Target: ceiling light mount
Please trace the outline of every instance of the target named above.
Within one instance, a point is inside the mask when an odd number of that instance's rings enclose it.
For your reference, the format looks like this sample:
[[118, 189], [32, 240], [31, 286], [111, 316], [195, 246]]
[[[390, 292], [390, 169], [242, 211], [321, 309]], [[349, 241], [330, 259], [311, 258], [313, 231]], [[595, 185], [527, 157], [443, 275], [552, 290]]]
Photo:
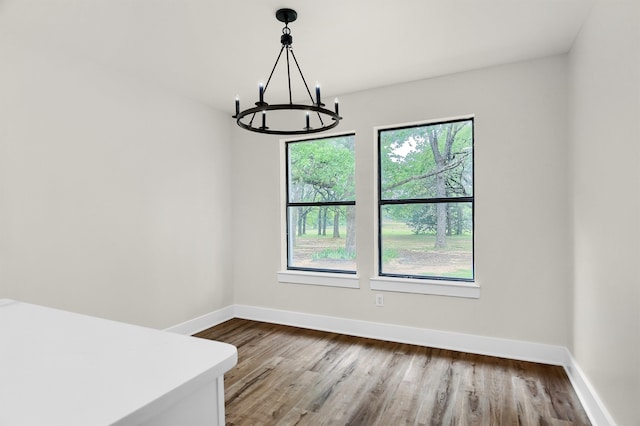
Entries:
[[295, 10], [287, 8], [283, 8], [276, 11], [276, 17], [280, 22], [284, 22], [285, 24], [286, 25], [293, 22], [297, 19], [297, 13]]
[[[320, 87], [318, 83], [315, 88], [315, 99], [314, 99], [291, 46], [293, 41], [288, 24], [297, 20], [297, 13], [294, 9], [283, 8], [276, 12], [277, 21], [285, 23], [280, 40], [282, 46], [270, 74], [266, 84], [260, 83], [258, 100], [254, 107], [241, 111], [239, 97], [235, 98], [235, 113], [233, 117], [241, 128], [258, 133], [284, 135], [297, 135], [321, 132], [336, 127], [340, 120], [338, 99], [334, 103], [334, 110], [327, 109], [321, 100]], [[289, 103], [270, 104], [266, 102], [264, 96], [283, 53], [285, 52]], [[299, 73], [310, 100], [310, 104], [293, 103], [290, 62], [291, 57]], [[280, 127], [274, 128], [267, 127], [267, 116], [289, 111], [305, 111], [304, 120], [302, 115], [295, 117], [290, 114], [277, 122]], [[256, 115], [260, 115], [260, 119], [256, 119]]]

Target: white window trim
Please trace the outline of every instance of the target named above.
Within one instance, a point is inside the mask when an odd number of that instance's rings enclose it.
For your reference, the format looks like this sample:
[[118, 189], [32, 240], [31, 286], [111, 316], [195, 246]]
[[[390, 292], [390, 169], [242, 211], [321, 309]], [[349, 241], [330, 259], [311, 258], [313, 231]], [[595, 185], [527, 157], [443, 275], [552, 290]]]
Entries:
[[371, 290], [434, 295], [477, 299], [480, 298], [480, 286], [475, 282], [454, 281], [425, 279], [418, 279], [379, 276], [368, 279]]
[[[374, 277], [369, 278], [369, 286], [371, 290], [467, 298], [480, 299], [480, 286], [477, 279], [473, 282], [379, 276], [378, 265], [378, 250], [377, 243], [374, 252]], [[340, 273], [292, 270], [286, 270], [287, 251], [286, 246], [286, 208], [281, 207], [286, 204], [286, 195], [282, 189], [280, 195], [282, 240], [281, 249], [281, 270], [277, 272], [277, 279], [279, 283], [323, 286], [360, 289], [360, 277], [356, 274], [344, 274]], [[447, 120], [473, 118], [473, 114], [434, 120], [373, 127], [373, 141], [377, 140], [378, 130], [406, 125], [425, 124]], [[375, 241], [378, 241], [378, 228], [377, 181], [373, 188], [373, 194], [374, 226], [373, 233]], [[280, 140], [280, 151], [281, 171], [285, 170], [285, 157], [286, 142], [290, 140], [301, 140], [300, 138]], [[373, 158], [373, 167], [374, 177], [378, 172], [378, 150], [375, 148]], [[280, 188], [286, 188], [286, 175], [280, 172]], [[344, 134], [344, 132], [339, 132], [334, 135]], [[310, 136], [309, 140], [318, 136]]]
[[[286, 234], [287, 230], [286, 207], [286, 181], [287, 177], [284, 172], [286, 169], [286, 143], [290, 141], [299, 141], [309, 139], [317, 139], [319, 135], [311, 135], [307, 137], [300, 137], [280, 139], [280, 191], [281, 249], [280, 247], [281, 270], [277, 272], [277, 279], [279, 283], [323, 286], [345, 288], [360, 289], [359, 276], [355, 274], [314, 271], [292, 270], [287, 270], [287, 245]], [[355, 130], [322, 134], [322, 137], [329, 137], [338, 136], [346, 134], [356, 134]]]
[[292, 284], [314, 285], [360, 289], [359, 278], [356, 274], [346, 274], [326, 272], [303, 271], [295, 270], [284, 270], [277, 273], [278, 282]]
[[[380, 275], [378, 259], [380, 246], [376, 243], [374, 253], [375, 276], [368, 279], [371, 290], [433, 295], [480, 299], [480, 286], [476, 278], [473, 282], [462, 281], [393, 277]], [[376, 181], [373, 187], [374, 213], [373, 234], [376, 242], [379, 242], [379, 232], [378, 225], [379, 217], [378, 194], [378, 163], [379, 150], [375, 148], [373, 158], [373, 171]], [[373, 140], [376, 147], [379, 130], [421, 124], [425, 124], [462, 119], [473, 119], [475, 114], [469, 114], [453, 117], [406, 123], [379, 126], [373, 127]]]

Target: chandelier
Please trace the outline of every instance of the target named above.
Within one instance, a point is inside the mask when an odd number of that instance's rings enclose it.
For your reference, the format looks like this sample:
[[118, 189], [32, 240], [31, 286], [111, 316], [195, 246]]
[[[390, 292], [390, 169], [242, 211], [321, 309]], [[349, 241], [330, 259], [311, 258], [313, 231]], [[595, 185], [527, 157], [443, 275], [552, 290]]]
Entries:
[[[265, 86], [260, 82], [258, 100], [253, 107], [241, 111], [239, 97], [235, 98], [235, 113], [233, 117], [241, 128], [258, 133], [284, 135], [294, 135], [316, 133], [331, 129], [337, 126], [342, 118], [339, 114], [339, 104], [336, 98], [334, 104], [334, 110], [327, 109], [321, 99], [320, 86], [316, 83], [314, 99], [291, 46], [293, 40], [288, 24], [297, 20], [297, 11], [285, 8], [276, 11], [276, 18], [285, 24], [280, 39], [282, 46]], [[265, 95], [277, 66], [285, 51], [289, 103], [268, 104], [265, 100]], [[291, 78], [290, 57], [299, 73], [310, 100], [309, 104], [293, 103]], [[279, 112], [298, 111], [300, 114], [286, 114], [286, 119], [282, 120], [282, 113], [277, 121], [278, 128], [271, 128], [267, 126], [273, 122], [269, 118], [270, 113], [276, 117]]]

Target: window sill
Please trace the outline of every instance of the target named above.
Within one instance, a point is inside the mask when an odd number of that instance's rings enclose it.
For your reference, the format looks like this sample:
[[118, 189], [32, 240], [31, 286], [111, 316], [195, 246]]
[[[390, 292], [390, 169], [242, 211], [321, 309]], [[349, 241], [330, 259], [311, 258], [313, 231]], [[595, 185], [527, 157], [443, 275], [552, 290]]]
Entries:
[[480, 296], [480, 286], [474, 283], [455, 281], [427, 280], [390, 277], [377, 277], [369, 279], [371, 290], [388, 291], [408, 293], [436, 295], [478, 299]]
[[279, 271], [277, 274], [278, 282], [283, 283], [325, 286], [360, 289], [359, 278], [357, 275], [333, 273], [302, 271]]

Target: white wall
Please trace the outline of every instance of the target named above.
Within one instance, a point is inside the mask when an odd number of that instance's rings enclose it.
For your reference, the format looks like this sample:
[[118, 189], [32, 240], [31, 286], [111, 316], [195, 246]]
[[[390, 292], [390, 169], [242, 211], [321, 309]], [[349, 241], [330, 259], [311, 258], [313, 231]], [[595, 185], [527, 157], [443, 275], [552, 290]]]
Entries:
[[[349, 318], [553, 344], [568, 345], [571, 339], [570, 231], [568, 210], [566, 55], [528, 62], [498, 67], [340, 96], [341, 112], [346, 118], [339, 126], [340, 132], [356, 131], [358, 263], [361, 289], [357, 290], [277, 283], [276, 274], [280, 267], [281, 229], [279, 142], [277, 138], [253, 134], [240, 130], [234, 131], [234, 283], [236, 303]], [[376, 308], [368, 282], [374, 271], [374, 202], [375, 188], [373, 127], [378, 126], [463, 115], [476, 114], [475, 160], [476, 218], [476, 264], [478, 281], [482, 287], [480, 300], [386, 292], [384, 308]]]
[[[0, 39], [0, 298], [12, 298], [160, 328], [175, 324], [235, 303], [569, 346], [619, 424], [637, 424], [640, 395], [640, 284], [634, 268], [640, 258], [640, 172], [640, 89], [638, 1], [597, 2], [569, 57], [569, 72], [564, 55], [340, 96], [344, 121], [338, 130], [357, 132], [358, 240], [360, 290], [281, 284], [275, 278], [281, 264], [280, 142], [276, 138], [250, 134], [231, 126], [228, 114], [216, 112], [90, 62]], [[375, 308], [367, 280], [374, 272], [374, 126], [471, 114], [476, 115], [476, 269], [482, 292], [479, 300], [386, 292], [384, 308]]]
[[637, 1], [601, 1], [596, 3], [570, 54], [571, 152], [573, 175], [573, 211], [575, 303], [573, 355], [619, 425], [640, 425], [640, 276], [637, 271], [640, 257], [640, 7]]
[[66, 57], [5, 40], [0, 41], [0, 296], [161, 328], [181, 322], [234, 303], [231, 270], [229, 130], [228, 116], [171, 95], [82, 58]]

